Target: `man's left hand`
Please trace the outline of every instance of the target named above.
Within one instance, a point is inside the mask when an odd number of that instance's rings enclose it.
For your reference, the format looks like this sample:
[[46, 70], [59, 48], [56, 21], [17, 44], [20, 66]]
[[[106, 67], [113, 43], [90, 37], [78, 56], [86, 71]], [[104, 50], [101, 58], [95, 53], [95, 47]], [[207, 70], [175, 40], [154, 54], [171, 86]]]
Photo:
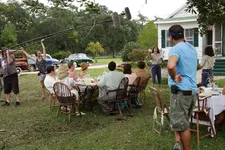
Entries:
[[178, 83], [182, 81], [182, 77], [179, 73], [178, 75], [176, 75], [174, 80], [177, 84]]

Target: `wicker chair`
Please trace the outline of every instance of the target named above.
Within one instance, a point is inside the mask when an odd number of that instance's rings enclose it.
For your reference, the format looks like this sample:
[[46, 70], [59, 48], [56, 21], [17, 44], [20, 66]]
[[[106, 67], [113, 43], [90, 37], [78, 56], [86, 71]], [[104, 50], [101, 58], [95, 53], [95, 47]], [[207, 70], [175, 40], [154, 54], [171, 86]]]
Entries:
[[146, 94], [145, 90], [148, 84], [148, 82], [150, 78], [149, 76], [149, 78], [145, 78], [141, 77], [139, 87], [139, 93], [141, 97], [142, 102], [143, 106], [146, 102]]
[[[156, 106], [154, 110], [153, 121], [153, 131], [158, 132], [156, 133], [161, 134], [164, 123], [164, 116], [166, 116], [168, 120], [170, 120], [169, 115], [169, 108], [164, 101], [162, 97], [162, 91], [160, 91], [153, 87], [150, 87], [150, 91], [152, 95], [152, 97], [155, 102]], [[157, 124], [159, 127], [159, 131], [156, 127]]]
[[[191, 117], [190, 126], [190, 130], [195, 132], [197, 133], [197, 137], [198, 149], [200, 145], [200, 138], [202, 138], [208, 136], [215, 136], [215, 131], [209, 115], [210, 114], [210, 110], [211, 108], [206, 106], [207, 102], [207, 97], [202, 97], [196, 96], [198, 97], [197, 101], [197, 105], [193, 111], [193, 113]], [[200, 132], [199, 125], [206, 126], [211, 128], [211, 132], [204, 135], [200, 137]], [[194, 129], [192, 128], [192, 124], [196, 124], [196, 129]], [[193, 120], [193, 119], [195, 119], [194, 123]]]
[[[72, 95], [71, 91], [66, 84], [60, 82], [56, 82], [53, 87], [56, 97], [59, 102], [59, 107], [57, 113], [57, 117], [58, 117], [60, 112], [63, 107], [66, 108], [65, 112], [68, 116], [68, 119], [70, 123], [70, 119], [72, 110], [76, 111], [75, 110], [75, 106], [77, 102], [76, 101], [76, 96], [74, 95]], [[72, 109], [67, 109], [70, 107]]]
[[130, 117], [134, 116], [132, 115], [129, 107], [127, 103], [128, 103], [127, 91], [128, 85], [128, 77], [127, 79], [126, 77], [122, 79], [117, 89], [108, 91], [108, 93], [111, 92], [116, 92], [116, 96], [115, 100], [109, 101], [107, 102], [110, 103], [115, 103], [119, 111], [120, 117], [116, 119], [119, 120], [123, 120], [126, 118], [123, 115], [120, 105], [122, 103], [124, 103], [129, 113], [127, 116], [132, 116]]
[[129, 99], [128, 103], [130, 107], [132, 103], [133, 104], [136, 105], [137, 97], [138, 99], [139, 89], [138, 90], [141, 78], [139, 77], [137, 77], [133, 83], [132, 85], [128, 85], [128, 101]]

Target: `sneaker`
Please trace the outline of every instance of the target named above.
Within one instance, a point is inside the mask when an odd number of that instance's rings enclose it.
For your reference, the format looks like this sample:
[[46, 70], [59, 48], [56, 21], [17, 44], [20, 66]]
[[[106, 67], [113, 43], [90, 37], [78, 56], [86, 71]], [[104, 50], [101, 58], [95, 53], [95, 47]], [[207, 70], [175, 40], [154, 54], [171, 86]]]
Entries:
[[81, 116], [85, 115], [86, 115], [86, 114], [82, 112], [78, 113], [80, 112], [76, 112], [76, 116], [78, 116], [83, 115]]
[[10, 104], [10, 102], [5, 101], [5, 103], [1, 105], [4, 106], [9, 106]]
[[15, 106], [20, 106], [20, 102], [18, 101], [17, 100]]
[[181, 150], [181, 147], [180, 142], [176, 142], [174, 145], [173, 150]]

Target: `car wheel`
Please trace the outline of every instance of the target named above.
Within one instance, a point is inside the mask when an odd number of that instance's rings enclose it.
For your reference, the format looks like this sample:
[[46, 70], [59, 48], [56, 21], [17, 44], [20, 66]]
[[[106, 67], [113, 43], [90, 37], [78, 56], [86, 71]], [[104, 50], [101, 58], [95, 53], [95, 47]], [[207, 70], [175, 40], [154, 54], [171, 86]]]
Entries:
[[29, 67], [30, 72], [34, 72], [35, 71], [35, 67], [32, 65], [30, 65], [30, 69]]
[[22, 69], [20, 67], [16, 67], [16, 70], [19, 77], [22, 73]]
[[87, 61], [88, 66], [90, 66], [92, 65], [88, 62]]

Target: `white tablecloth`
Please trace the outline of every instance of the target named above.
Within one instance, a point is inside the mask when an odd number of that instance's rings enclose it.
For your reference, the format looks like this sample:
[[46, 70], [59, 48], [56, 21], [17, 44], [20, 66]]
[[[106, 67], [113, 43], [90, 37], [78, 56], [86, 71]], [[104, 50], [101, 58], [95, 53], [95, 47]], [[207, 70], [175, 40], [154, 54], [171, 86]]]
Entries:
[[[212, 124], [215, 125], [215, 120], [216, 118], [215, 119], [216, 115], [217, 115], [224, 111], [225, 109], [225, 95], [224, 95], [218, 94], [220, 95], [212, 95], [211, 97], [207, 98], [207, 102], [206, 106], [211, 108], [210, 111], [210, 117]], [[217, 93], [214, 91], [218, 91], [216, 92], [221, 93], [222, 89], [220, 88], [216, 88], [215, 90], [211, 90], [211, 88], [204, 88], [204, 92], [202, 93]], [[214, 128], [215, 130], [215, 126], [214, 125]]]

